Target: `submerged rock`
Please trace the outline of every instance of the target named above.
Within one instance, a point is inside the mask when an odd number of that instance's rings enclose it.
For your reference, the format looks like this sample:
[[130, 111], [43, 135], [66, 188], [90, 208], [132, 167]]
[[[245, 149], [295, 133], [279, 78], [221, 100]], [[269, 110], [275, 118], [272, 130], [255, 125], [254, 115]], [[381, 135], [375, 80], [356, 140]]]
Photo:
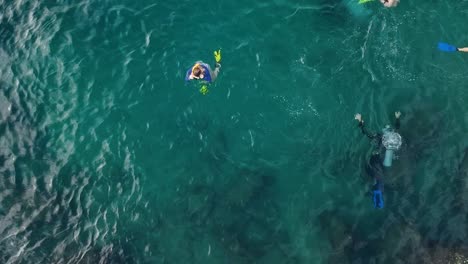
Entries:
[[460, 182], [457, 185], [459, 189], [459, 193], [461, 197], [460, 197], [465, 204], [468, 203], [468, 148], [465, 149], [464, 157], [459, 166], [459, 174], [458, 178]]
[[225, 186], [225, 191], [219, 193], [218, 197], [223, 198], [217, 200], [210, 221], [213, 233], [223, 244], [227, 254], [235, 258], [245, 259], [247, 263], [272, 263], [267, 261], [277, 256], [279, 263], [294, 263], [294, 258], [291, 253], [284, 250], [290, 242], [289, 236], [282, 225], [278, 209], [272, 195], [273, 176], [263, 171], [246, 169], [239, 169], [237, 175], [233, 175], [229, 180]]
[[350, 263], [349, 259], [348, 252], [351, 248], [353, 244], [353, 240], [351, 227], [346, 224], [339, 216], [336, 212], [326, 211], [319, 214], [319, 220], [321, 228], [324, 232], [330, 244], [332, 251], [328, 258], [328, 263]]
[[431, 250], [432, 259], [432, 263], [435, 264], [467, 264], [468, 262], [468, 248], [462, 249], [450, 249], [439, 247], [434, 248], [436, 249]]
[[[432, 155], [438, 146], [442, 131], [441, 127], [445, 127], [445, 116], [441, 114], [427, 114], [430, 113], [443, 113], [437, 109], [433, 109], [432, 107], [425, 107], [420, 109], [416, 109], [413, 113], [410, 113], [410, 117], [404, 121], [400, 130], [403, 137], [403, 143], [402, 150], [398, 152], [406, 151], [408, 156], [411, 161], [413, 168], [416, 163], [425, 158], [425, 156]], [[411, 124], [411, 126], [407, 128], [406, 124]]]
[[247, 205], [254, 196], [272, 184], [272, 176], [266, 174], [265, 172], [246, 169], [240, 169], [239, 172], [231, 177], [225, 186], [226, 190], [222, 193], [227, 203], [243, 207]]
[[196, 186], [191, 189], [191, 191], [187, 199], [187, 212], [191, 221], [197, 225], [201, 225], [206, 223], [214, 207], [215, 203], [215, 193], [209, 188], [205, 186]]
[[397, 223], [388, 228], [385, 233], [383, 239], [383, 244], [381, 245], [381, 249], [386, 251], [387, 259], [395, 263], [398, 261], [402, 263], [430, 263], [431, 260], [429, 252], [424, 244], [424, 239], [418, 231], [409, 225], [402, 223]]

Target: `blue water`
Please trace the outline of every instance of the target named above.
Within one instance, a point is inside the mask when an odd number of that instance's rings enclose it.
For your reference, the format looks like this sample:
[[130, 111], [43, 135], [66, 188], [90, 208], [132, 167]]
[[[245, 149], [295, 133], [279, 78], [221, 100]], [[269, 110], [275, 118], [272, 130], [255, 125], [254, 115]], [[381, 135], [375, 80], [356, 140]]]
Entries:
[[[467, 218], [468, 158], [466, 132], [468, 128], [466, 77], [468, 55], [441, 53], [436, 48], [438, 40], [468, 47], [466, 19], [468, 1], [402, 1], [397, 8], [386, 9], [377, 1], [361, 5], [346, 0], [274, 1], [95, 1], [1, 1], [0, 28], [0, 263], [393, 263], [457, 263], [468, 259]], [[385, 171], [384, 210], [374, 209], [370, 195], [373, 180], [365, 170], [375, 146], [360, 133], [353, 115], [361, 112], [368, 128], [376, 132], [392, 122], [394, 111], [402, 111], [400, 132], [404, 142], [391, 169]], [[213, 50], [222, 49], [222, 70], [206, 96], [199, 93], [199, 84], [185, 84], [185, 72], [198, 59], [213, 65]]]

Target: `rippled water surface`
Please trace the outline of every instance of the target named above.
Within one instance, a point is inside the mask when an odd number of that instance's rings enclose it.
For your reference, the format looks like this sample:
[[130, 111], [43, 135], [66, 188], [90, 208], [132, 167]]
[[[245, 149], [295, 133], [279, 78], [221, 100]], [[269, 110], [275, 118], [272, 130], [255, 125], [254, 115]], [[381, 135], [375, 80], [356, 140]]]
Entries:
[[[468, 1], [404, 1], [394, 10], [385, 9], [376, 1], [361, 6], [349, 0], [268, 1], [46, 0], [0, 1], [0, 263], [416, 263], [435, 263], [438, 258], [468, 255], [467, 223], [468, 203], [468, 156], [464, 158], [467, 145], [468, 101], [467, 85], [468, 55], [442, 53], [436, 50], [438, 40], [468, 46], [466, 18]], [[353, 117], [356, 112], [362, 113], [368, 128], [377, 132], [393, 120], [393, 111], [402, 111], [401, 128], [404, 143], [392, 168], [385, 172], [385, 209], [374, 210], [369, 193], [373, 182], [365, 170], [374, 147], [359, 131]], [[212, 51], [221, 47], [223, 56], [221, 74], [204, 97], [196, 84], [184, 84], [185, 71], [198, 59], [213, 64]]]

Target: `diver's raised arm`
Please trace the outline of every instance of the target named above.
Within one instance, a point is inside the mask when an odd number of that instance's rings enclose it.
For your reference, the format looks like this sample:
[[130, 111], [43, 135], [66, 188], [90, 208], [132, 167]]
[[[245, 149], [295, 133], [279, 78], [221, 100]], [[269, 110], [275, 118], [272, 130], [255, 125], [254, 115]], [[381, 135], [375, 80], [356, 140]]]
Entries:
[[395, 112], [395, 130], [399, 130], [400, 126], [400, 119], [401, 113], [402, 112], [399, 111]]
[[377, 138], [377, 134], [373, 133], [368, 130], [367, 129], [364, 124], [364, 120], [362, 119], [362, 115], [359, 113], [358, 112], [355, 116], [355, 121], [356, 119], [359, 123], [358, 126], [359, 126], [363, 134], [367, 136], [368, 138], [373, 139]]

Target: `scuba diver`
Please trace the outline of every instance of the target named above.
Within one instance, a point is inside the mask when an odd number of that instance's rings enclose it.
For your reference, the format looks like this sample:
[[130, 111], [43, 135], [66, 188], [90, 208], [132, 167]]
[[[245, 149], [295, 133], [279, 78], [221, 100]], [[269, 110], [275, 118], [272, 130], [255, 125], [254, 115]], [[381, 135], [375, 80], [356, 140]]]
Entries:
[[381, 133], [373, 133], [368, 130], [365, 126], [361, 114], [357, 113], [354, 118], [359, 122], [359, 126], [361, 129], [362, 133], [372, 140], [378, 141], [379, 149], [382, 145], [385, 149], [385, 155], [383, 163], [384, 167], [391, 167], [394, 155], [394, 152], [400, 148], [402, 143], [402, 139], [398, 132], [400, 125], [400, 120], [401, 112], [397, 111], [399, 112], [395, 112], [395, 128], [393, 129], [388, 125], [383, 129]]
[[[363, 134], [372, 140], [376, 141], [378, 145], [378, 150], [373, 152], [368, 165], [366, 167], [366, 171], [369, 176], [374, 179], [374, 184], [371, 192], [374, 208], [381, 209], [384, 207], [384, 201], [383, 197], [384, 187], [383, 179], [384, 173], [384, 167], [390, 167], [392, 163], [394, 151], [398, 150], [402, 144], [401, 137], [397, 132], [400, 127], [400, 120], [401, 112], [395, 112], [395, 129], [390, 128], [388, 125], [383, 129], [381, 133], [371, 133], [365, 126], [361, 114], [356, 114], [355, 119], [359, 121], [359, 126]], [[385, 149], [385, 156], [383, 162], [380, 153], [382, 145]]]
[[220, 65], [221, 58], [221, 54], [220, 50], [218, 51], [214, 51], [215, 63], [215, 67], [214, 72], [209, 65], [201, 61], [197, 61], [189, 70], [188, 68], [185, 79], [186, 81], [195, 80], [200, 80], [208, 82], [212, 82], [215, 81], [221, 68], [221, 63]]

